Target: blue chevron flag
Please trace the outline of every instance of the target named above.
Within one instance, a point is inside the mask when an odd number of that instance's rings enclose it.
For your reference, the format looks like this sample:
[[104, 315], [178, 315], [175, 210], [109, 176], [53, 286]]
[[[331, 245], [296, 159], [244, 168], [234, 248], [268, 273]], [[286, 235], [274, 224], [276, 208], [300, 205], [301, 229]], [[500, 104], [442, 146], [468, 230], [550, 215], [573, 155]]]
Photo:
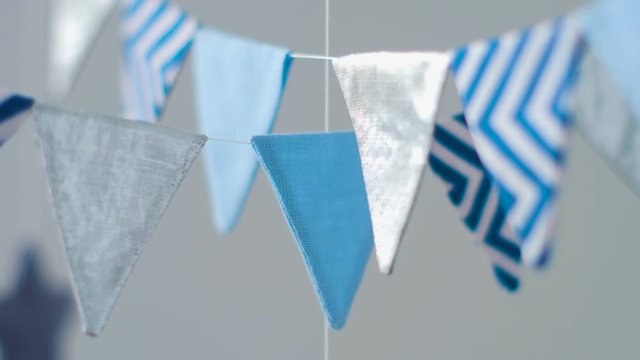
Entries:
[[123, 118], [153, 122], [159, 119], [172, 89], [189, 51], [198, 26], [197, 20], [175, 5], [163, 0], [123, 0], [122, 20], [123, 54], [121, 77], [121, 88]]
[[[270, 133], [276, 119], [292, 59], [289, 50], [268, 44], [258, 42], [207, 28], [201, 28], [195, 38], [193, 48], [195, 93], [200, 131], [210, 137], [246, 141], [257, 135], [262, 135]], [[253, 183], [258, 166], [256, 156], [252, 149], [244, 144], [211, 142], [206, 145], [204, 153], [205, 167], [208, 177], [209, 193], [214, 220], [217, 230], [222, 233], [229, 233], [235, 227]]]
[[32, 107], [34, 103], [33, 99], [21, 95], [8, 93], [0, 91], [0, 147], [8, 141], [19, 129], [26, 119], [26, 114]]
[[456, 51], [451, 65], [455, 83], [464, 107], [465, 115], [479, 155], [498, 188], [501, 205], [506, 212], [507, 220], [521, 244], [523, 261], [530, 266], [541, 267], [546, 264], [554, 234], [557, 201], [560, 184], [564, 170], [567, 139], [572, 123], [572, 98], [575, 73], [583, 50], [578, 17], [568, 16], [552, 21], [547, 21], [526, 30], [508, 33], [498, 38], [476, 42]]
[[640, 59], [640, 23], [637, 18], [640, 14], [640, 2], [636, 0], [601, 0], [593, 2], [584, 12], [583, 23], [585, 38], [594, 54], [607, 70], [620, 88], [635, 117], [636, 121], [640, 124], [640, 75], [637, 69]]
[[506, 221], [506, 213], [499, 201], [499, 193], [476, 151], [472, 138], [463, 115], [458, 115], [452, 118], [439, 119], [436, 123], [429, 159], [430, 168], [447, 185], [449, 198], [458, 210], [465, 225], [478, 241], [479, 245], [487, 252], [493, 271], [500, 285], [508, 291], [516, 291], [520, 286], [521, 255], [519, 242]]
[[343, 328], [373, 247], [373, 233], [355, 133], [351, 132], [337, 132], [333, 133], [259, 136], [252, 138], [252, 144], [277, 196], [302, 255], [328, 321], [334, 329]]

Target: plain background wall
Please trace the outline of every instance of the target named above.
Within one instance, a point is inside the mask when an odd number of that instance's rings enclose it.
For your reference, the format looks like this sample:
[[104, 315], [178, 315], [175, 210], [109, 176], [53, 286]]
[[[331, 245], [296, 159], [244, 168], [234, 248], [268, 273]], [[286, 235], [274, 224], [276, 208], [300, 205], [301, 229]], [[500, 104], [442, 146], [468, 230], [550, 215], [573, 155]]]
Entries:
[[[636, 281], [640, 243], [637, 233], [640, 200], [622, 184], [576, 133], [572, 136], [570, 162], [561, 204], [557, 249], [551, 267], [543, 273], [527, 274], [522, 291], [513, 297], [498, 289], [487, 266], [445, 195], [444, 187], [428, 170], [392, 277], [380, 275], [372, 258], [345, 330], [331, 333], [331, 359], [626, 359], [639, 357], [640, 287]], [[212, 231], [202, 164], [198, 161], [176, 196], [128, 282], [103, 336], [96, 340], [82, 335], [78, 317], [74, 315], [65, 338], [64, 359], [322, 359], [323, 316], [298, 251], [266, 178], [260, 172], [236, 232], [223, 238]], [[411, 1], [333, 0], [331, 16], [333, 55], [376, 50], [441, 50], [555, 16], [582, 4], [577, 0], [483, 0]], [[110, 114], [117, 113], [119, 38], [116, 13], [112, 14], [84, 68], [73, 93], [64, 102], [48, 99], [45, 92], [46, 0], [3, 1], [0, 16], [0, 84], [63, 106]], [[33, 124], [29, 123], [0, 153], [0, 290], [7, 290], [13, 280], [20, 245], [25, 236], [36, 236], [53, 281], [69, 287], [64, 255], [44, 185], [40, 154], [34, 144]], [[323, 49], [324, 2], [320, 0], [177, 0], [206, 24], [287, 47], [300, 52], [321, 53]], [[323, 130], [323, 61], [300, 60], [294, 64], [275, 132], [311, 132]], [[171, 98], [163, 124], [195, 132], [191, 63], [187, 64]], [[331, 75], [331, 129], [348, 129], [351, 125], [336, 81]], [[446, 116], [460, 107], [449, 82], [441, 115]]]

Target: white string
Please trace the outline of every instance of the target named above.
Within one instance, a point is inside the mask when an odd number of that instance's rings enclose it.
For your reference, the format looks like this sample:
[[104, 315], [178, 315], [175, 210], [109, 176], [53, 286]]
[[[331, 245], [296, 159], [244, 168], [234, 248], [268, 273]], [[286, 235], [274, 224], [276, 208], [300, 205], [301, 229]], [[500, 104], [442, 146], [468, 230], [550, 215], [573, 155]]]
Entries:
[[244, 144], [251, 144], [251, 142], [247, 141], [234, 140], [228, 139], [217, 138], [211, 137], [207, 137], [207, 140], [210, 141], [227, 143]]
[[324, 325], [324, 360], [329, 360], [329, 324], [327, 320], [325, 318]]
[[332, 60], [336, 58], [334, 57], [314, 54], [300, 53], [292, 53], [289, 55], [293, 58], [300, 59], [322, 60]]
[[[325, 132], [329, 132], [329, 111], [330, 107], [329, 98], [329, 79], [330, 65], [328, 61], [325, 64]], [[325, 0], [325, 49], [324, 54], [326, 58], [329, 58], [330, 44], [330, 0]]]
[[[325, 106], [324, 113], [325, 117], [324, 122], [324, 128], [325, 132], [329, 132], [330, 125], [329, 120], [330, 103], [329, 98], [329, 79], [330, 65], [329, 61], [325, 61]], [[329, 55], [330, 51], [330, 0], [325, 0], [325, 39], [324, 60], [327, 60], [331, 59]], [[324, 322], [324, 360], [329, 360], [329, 324], [327, 319], [325, 317]]]

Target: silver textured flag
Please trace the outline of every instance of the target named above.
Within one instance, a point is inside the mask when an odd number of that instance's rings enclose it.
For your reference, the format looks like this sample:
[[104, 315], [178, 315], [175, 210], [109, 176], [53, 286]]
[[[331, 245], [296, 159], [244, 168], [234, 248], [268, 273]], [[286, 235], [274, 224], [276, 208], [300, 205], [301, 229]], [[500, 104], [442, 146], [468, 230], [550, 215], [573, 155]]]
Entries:
[[576, 118], [579, 131], [590, 142], [594, 148], [635, 192], [640, 195], [640, 124], [634, 117], [620, 89], [603, 66], [598, 61], [590, 51], [584, 58], [576, 91], [577, 95]]
[[67, 95], [75, 81], [77, 73], [100, 30], [103, 26], [111, 10], [118, 0], [51, 0], [50, 5], [49, 30], [49, 89], [52, 94], [59, 97]]
[[100, 334], [128, 277], [169, 203], [206, 141], [206, 137], [156, 125], [62, 110], [37, 104], [34, 111], [38, 137], [44, 158], [53, 204], [62, 236], [86, 333], [95, 336]]
[[409, 218], [426, 163], [441, 94], [448, 70], [450, 55], [439, 53], [389, 53], [381, 52], [350, 55], [333, 60], [334, 69], [341, 85], [352, 120], [358, 143], [372, 221], [377, 258], [380, 271], [387, 274], [391, 273], [402, 236]]

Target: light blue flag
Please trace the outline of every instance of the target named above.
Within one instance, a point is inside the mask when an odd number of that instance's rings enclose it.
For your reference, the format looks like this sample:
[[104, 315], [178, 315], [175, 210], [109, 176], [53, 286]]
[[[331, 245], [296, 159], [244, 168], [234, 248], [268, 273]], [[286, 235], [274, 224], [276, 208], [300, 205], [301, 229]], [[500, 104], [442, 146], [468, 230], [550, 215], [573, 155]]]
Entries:
[[316, 291], [329, 322], [335, 330], [343, 327], [372, 250], [373, 240], [372, 228], [356, 139], [353, 131], [336, 133], [258, 136], [252, 139], [253, 146], [278, 198], [292, 232], [296, 239]]
[[[289, 50], [253, 41], [203, 27], [196, 35], [194, 47], [194, 76], [200, 131], [210, 137], [243, 141], [248, 141], [252, 136], [270, 133], [275, 121], [292, 59]], [[254, 180], [258, 164], [252, 149], [246, 145], [220, 142], [210, 142], [205, 148], [204, 156], [209, 183], [209, 190], [216, 227], [221, 233], [229, 233], [235, 227]]]
[[602, 0], [595, 2], [584, 12], [583, 26], [586, 39], [596, 57], [610, 73], [611, 77], [621, 89], [636, 119], [640, 124], [640, 74], [637, 69], [640, 62], [640, 23], [638, 19], [640, 15], [640, 1], [634, 0]]

